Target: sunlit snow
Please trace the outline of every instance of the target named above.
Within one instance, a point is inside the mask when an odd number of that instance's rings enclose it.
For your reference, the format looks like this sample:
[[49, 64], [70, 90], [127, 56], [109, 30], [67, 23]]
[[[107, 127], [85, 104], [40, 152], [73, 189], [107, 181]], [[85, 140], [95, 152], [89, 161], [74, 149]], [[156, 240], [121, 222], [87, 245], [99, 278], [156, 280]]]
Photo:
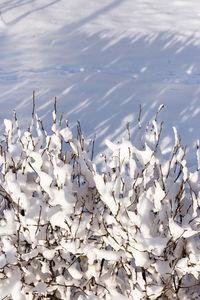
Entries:
[[2, 0], [0, 4], [0, 122], [0, 198], [0, 299], [30, 300], [34, 299], [91, 300], [105, 299], [109, 300], [126, 299], [140, 300], [145, 299], [198, 299], [200, 295], [200, 256], [199, 252], [200, 192], [199, 174], [200, 166], [199, 134], [200, 94], [200, 6], [198, 0], [172, 0], [166, 1], [154, 0], [103, 0], [99, 1], [61, 0]]
[[162, 146], [168, 152], [173, 143], [170, 139], [172, 126], [176, 126], [182, 137], [183, 142], [188, 145], [190, 165], [194, 164], [193, 156], [196, 140], [199, 136], [199, 77], [200, 13], [199, 2], [195, 0], [189, 1], [185, 0], [164, 2], [159, 0], [153, 1], [109, 0], [97, 1], [87, 0], [85, 7], [80, 0], [70, 1], [58, 0], [28, 1], [4, 1], [0, 2], [0, 40], [1, 44], [0, 83], [1, 89], [0, 100], [2, 107], [0, 114], [0, 120], [11, 117], [12, 110], [16, 109], [20, 122], [25, 128], [32, 111], [31, 103], [32, 91], [36, 90], [36, 104], [38, 113], [50, 130], [50, 117], [53, 98], [57, 96], [58, 110], [64, 112], [64, 117], [68, 117], [72, 127], [79, 119], [86, 135], [91, 137], [96, 133], [95, 154], [105, 149], [104, 139], [118, 140], [123, 134], [127, 122], [131, 122], [131, 126], [137, 122], [137, 114], [140, 103], [144, 112], [142, 117], [146, 122], [152, 117], [156, 108], [162, 103], [166, 106], [161, 115], [166, 124], [163, 134], [166, 138]]

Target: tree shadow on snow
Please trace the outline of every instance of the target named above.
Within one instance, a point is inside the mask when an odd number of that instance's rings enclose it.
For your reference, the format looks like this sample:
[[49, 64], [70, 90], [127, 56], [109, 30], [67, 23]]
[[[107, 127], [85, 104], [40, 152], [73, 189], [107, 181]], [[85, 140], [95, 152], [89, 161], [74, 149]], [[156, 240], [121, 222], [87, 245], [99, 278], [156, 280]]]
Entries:
[[0, 84], [3, 88], [0, 98], [1, 103], [6, 103], [5, 109], [0, 112], [0, 120], [8, 114], [8, 110], [17, 109], [19, 116], [23, 116], [23, 127], [31, 115], [31, 91], [36, 88], [36, 101], [38, 113], [43, 119], [48, 129], [50, 125], [50, 115], [53, 108], [53, 97], [57, 95], [58, 103], [58, 110], [64, 112], [64, 116], [69, 119], [71, 126], [75, 126], [77, 120], [81, 121], [82, 127], [86, 136], [92, 136], [96, 133], [96, 152], [104, 151], [104, 138], [109, 138], [114, 141], [119, 139], [126, 134], [126, 123], [130, 122], [132, 128], [137, 124], [139, 105], [142, 104], [142, 120], [144, 124], [152, 118], [160, 104], [164, 103], [165, 107], [160, 116], [160, 120], [164, 120], [163, 142], [162, 147], [166, 149], [173, 144], [173, 135], [172, 126], [176, 126], [182, 137], [183, 143], [188, 145], [190, 150], [195, 149], [195, 141], [199, 136], [199, 119], [200, 107], [199, 98], [200, 90], [199, 86], [200, 80], [200, 49], [191, 42], [193, 37], [189, 38], [184, 44], [177, 40], [177, 36], [167, 32], [160, 34], [145, 35], [136, 34], [129, 37], [119, 38], [102, 38], [103, 32], [99, 32], [90, 36], [84, 33], [82, 27], [100, 15], [120, 4], [120, 0], [111, 2], [108, 6], [73, 24], [64, 27], [54, 34], [47, 35], [37, 41], [36, 45], [30, 46], [30, 43], [17, 40], [6, 40], [6, 46], [2, 46], [1, 57], [3, 61], [0, 70]]
[[24, 13], [23, 13], [14, 19], [10, 21], [7, 21], [4, 16], [4, 14], [8, 11], [10, 11], [17, 8], [28, 5], [28, 4], [32, 4], [34, 2], [31, 0], [23, 0], [25, 1], [18, 0], [14, 1], [7, 1], [1, 4], [0, 7], [0, 13], [1, 21], [5, 24], [3, 25], [10, 26], [15, 25], [22, 20], [32, 14], [39, 11], [49, 7], [61, 1], [62, 0], [56, 0], [52, 1], [45, 5], [40, 6], [33, 9], [26, 9], [28, 10]]

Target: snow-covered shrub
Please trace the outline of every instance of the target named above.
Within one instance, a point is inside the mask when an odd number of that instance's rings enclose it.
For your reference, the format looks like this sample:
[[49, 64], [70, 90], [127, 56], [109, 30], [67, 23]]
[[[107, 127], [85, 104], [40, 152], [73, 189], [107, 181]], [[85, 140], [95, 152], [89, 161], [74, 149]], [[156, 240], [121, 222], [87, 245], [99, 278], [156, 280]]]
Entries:
[[[0, 164], [1, 168], [0, 181], [1, 209], [0, 222], [0, 299], [11, 299], [15, 300], [32, 299], [131, 299], [135, 300], [146, 299], [198, 299], [200, 295], [200, 249], [199, 231], [200, 223], [200, 194], [199, 167], [200, 163], [199, 147], [197, 142], [197, 154], [198, 166], [197, 171], [192, 173], [188, 168], [185, 156], [185, 149], [181, 146], [179, 136], [174, 128], [175, 143], [169, 159], [164, 158], [160, 146], [162, 123], [157, 122], [157, 116], [147, 127], [143, 135], [132, 142], [128, 139], [118, 144], [107, 142], [112, 154], [105, 159], [101, 172], [97, 171], [95, 164], [90, 160], [89, 143], [85, 141], [79, 125], [75, 139], [67, 123], [64, 129], [56, 119], [56, 108], [53, 113], [52, 135], [48, 135], [44, 129], [41, 121], [33, 112], [33, 121], [29, 129], [22, 134], [18, 126], [17, 119], [13, 122], [5, 119], [5, 142], [0, 149]], [[138, 132], [142, 131], [139, 125]]]

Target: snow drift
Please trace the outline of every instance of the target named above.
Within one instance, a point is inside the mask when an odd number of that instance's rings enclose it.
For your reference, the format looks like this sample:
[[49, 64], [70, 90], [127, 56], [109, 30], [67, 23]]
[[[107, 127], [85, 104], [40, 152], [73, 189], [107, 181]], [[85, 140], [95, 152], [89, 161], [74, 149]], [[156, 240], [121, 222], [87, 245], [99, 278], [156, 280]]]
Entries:
[[111, 154], [107, 156], [102, 155], [103, 162], [100, 173], [91, 158], [93, 154], [93, 141], [89, 141], [84, 138], [79, 123], [77, 129], [77, 138], [74, 138], [67, 122], [64, 127], [61, 119], [57, 120], [55, 103], [53, 118], [52, 133], [48, 135], [33, 108], [32, 124], [25, 133], [20, 132], [16, 116], [14, 121], [5, 120], [5, 139], [0, 148], [0, 164], [1, 168], [0, 181], [1, 208], [0, 227], [0, 299], [83, 299], [196, 299], [200, 297], [199, 281], [200, 261], [199, 221], [200, 217], [200, 186], [199, 175], [200, 163], [199, 142], [197, 142], [197, 169], [193, 172], [188, 169], [185, 156], [186, 150], [181, 144], [180, 138], [174, 128], [175, 143], [168, 159], [163, 155], [160, 145], [162, 125], [157, 119], [161, 106], [153, 119], [143, 131], [139, 116], [137, 135], [132, 139], [127, 125], [128, 139], [116, 144], [106, 141]]

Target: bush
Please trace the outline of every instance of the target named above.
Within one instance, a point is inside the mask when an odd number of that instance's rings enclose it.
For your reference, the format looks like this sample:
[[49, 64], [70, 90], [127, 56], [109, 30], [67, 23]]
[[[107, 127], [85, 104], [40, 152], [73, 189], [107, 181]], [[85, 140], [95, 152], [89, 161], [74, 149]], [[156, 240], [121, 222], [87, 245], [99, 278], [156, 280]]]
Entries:
[[[162, 124], [157, 121], [158, 111], [155, 118], [147, 127], [143, 135], [132, 143], [129, 138], [121, 143], [115, 144], [107, 141], [107, 145], [113, 154], [106, 156], [100, 173], [90, 158], [92, 143], [85, 140], [78, 123], [77, 138], [74, 138], [67, 124], [62, 130], [61, 121], [56, 120], [56, 104], [53, 116], [52, 134], [48, 135], [44, 129], [41, 121], [33, 111], [33, 119], [30, 128], [22, 134], [19, 128], [16, 116], [14, 121], [5, 120], [5, 141], [0, 150], [0, 164], [1, 168], [0, 183], [1, 206], [0, 231], [0, 299], [80, 299], [196, 299], [200, 297], [199, 279], [200, 261], [199, 222], [200, 218], [199, 201], [199, 168], [193, 174], [188, 168], [185, 158], [185, 150], [181, 145], [175, 128], [175, 143], [169, 158], [165, 159], [160, 147]], [[200, 157], [197, 142], [197, 158], [199, 167]], [[138, 133], [142, 132], [139, 119]]]

